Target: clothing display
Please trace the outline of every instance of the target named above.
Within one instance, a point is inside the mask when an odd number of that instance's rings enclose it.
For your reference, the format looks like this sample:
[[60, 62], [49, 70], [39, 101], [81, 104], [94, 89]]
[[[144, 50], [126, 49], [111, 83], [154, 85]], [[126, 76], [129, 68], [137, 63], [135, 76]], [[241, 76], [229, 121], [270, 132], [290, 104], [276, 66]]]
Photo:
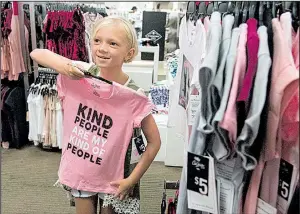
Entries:
[[[47, 69], [39, 68], [39, 75], [34, 83], [30, 86], [29, 93], [27, 100], [28, 105], [29, 125], [29, 132], [28, 139], [34, 142], [34, 145], [39, 146], [37, 145], [42, 144], [43, 148], [53, 148], [55, 147], [61, 149], [63, 146], [62, 136], [63, 130], [62, 122], [63, 118], [61, 105], [58, 99], [57, 94], [56, 78], [57, 74], [55, 71], [51, 71], [51, 69]], [[49, 70], [48, 72], [45, 70]]]
[[179, 50], [178, 48], [177, 50], [171, 53], [167, 54], [166, 53], [165, 60], [167, 63], [168, 69], [173, 79], [174, 77], [175, 79], [178, 67]]
[[[6, 8], [8, 9], [1, 8], [1, 68], [1, 79], [7, 78], [11, 81], [14, 80], [18, 80], [19, 74], [25, 72], [26, 70], [24, 61], [29, 59], [24, 59], [22, 53], [19, 17], [18, 5], [17, 1], [12, 3], [13, 8]], [[25, 48], [27, 44], [26, 50], [29, 57], [28, 41], [29, 43], [29, 32], [28, 25], [24, 24], [24, 30], [26, 43]], [[24, 17], [24, 23], [28, 23], [27, 17]]]
[[[264, 13], [259, 17], [251, 15], [250, 8], [239, 9], [248, 13], [242, 20], [236, 18], [236, 13], [223, 14], [220, 10], [214, 11], [211, 15], [197, 19], [191, 18], [193, 13], [187, 13], [181, 22], [179, 42], [185, 46], [180, 46], [180, 54], [184, 55], [191, 44], [189, 35], [193, 35], [197, 43], [206, 43], [204, 50], [199, 47], [192, 56], [198, 59], [198, 66], [190, 73], [185, 99], [180, 98], [182, 91], [174, 89], [170, 95], [170, 109], [169, 126], [173, 126], [175, 131], [174, 135], [182, 135], [188, 129], [188, 125], [183, 119], [179, 125], [172, 119], [172, 115], [178, 120], [179, 112], [188, 118], [191, 113], [186, 107], [195, 103], [192, 97], [194, 91], [192, 85], [199, 86], [199, 104], [193, 119], [191, 131], [188, 135], [188, 142], [181, 140], [186, 148], [184, 152], [184, 163], [180, 183], [177, 213], [201, 213], [201, 206], [210, 206], [198, 200], [198, 210], [191, 209], [192, 203], [196, 203], [195, 192], [191, 189], [190, 164], [195, 165], [187, 157], [187, 152], [197, 155], [208, 157], [213, 157], [216, 180], [216, 193], [219, 213], [256, 213], [256, 209], [262, 209], [262, 201], [273, 207], [279, 213], [287, 213], [299, 180], [299, 133], [299, 100], [299, 60], [294, 56], [299, 56], [299, 26], [296, 32], [292, 26], [292, 16], [290, 11], [281, 12], [276, 18], [271, 11], [266, 3], [251, 3], [257, 10], [260, 4]], [[181, 87], [180, 79], [185, 76], [185, 68], [179, 66], [172, 87], [176, 89]], [[197, 25], [203, 25], [204, 34], [197, 36]], [[187, 34], [186, 26], [194, 26], [195, 30]]]
[[78, 60], [86, 62], [88, 61], [88, 57], [87, 50], [85, 42], [85, 31], [84, 18], [82, 12], [77, 8], [72, 11], [47, 11], [47, 14], [43, 22], [44, 24], [43, 32], [44, 32], [46, 36], [46, 40], [45, 47], [46, 48], [58, 54], [73, 60]]
[[1, 122], [2, 126], [1, 133], [1, 142], [7, 142], [10, 148], [15, 148], [19, 149], [28, 143], [27, 137], [28, 133], [28, 127], [26, 121], [26, 108], [25, 104], [26, 100], [24, 90], [23, 81], [21, 77], [18, 81], [9, 81], [5, 79], [1, 81]]
[[157, 108], [153, 111], [156, 113], [161, 114], [168, 114], [169, 100], [169, 89], [167, 85], [162, 83], [161, 85], [158, 81], [157, 83], [151, 86], [149, 94], [149, 98], [155, 106]]
[[[300, 182], [299, 149], [299, 2], [218, 2], [190, 1], [177, 3], [171, 10], [172, 2], [162, 6], [167, 11], [147, 11], [157, 3], [122, 3], [122, 8], [117, 8], [117, 3], [82, 3], [78, 2], [24, 3], [13, 2], [1, 3], [0, 73], [1, 77], [1, 145], [3, 149], [16, 148], [3, 153], [8, 157], [18, 151], [19, 161], [24, 162], [21, 148], [30, 150], [22, 152], [38, 164], [55, 165], [50, 157], [59, 162], [59, 167], [43, 169], [56, 177], [45, 175], [49, 180], [45, 182], [56, 187], [70, 202], [70, 206], [75, 206], [75, 199], [93, 197], [99, 199], [100, 211], [122, 214], [158, 213], [165, 214], [275, 214], [299, 213], [298, 203]], [[122, 65], [126, 48], [135, 47], [135, 33], [146, 27], [150, 26], [145, 45], [161, 41], [160, 52], [169, 41], [164, 39], [165, 32], [173, 36], [169, 52], [162, 56], [160, 65], [154, 64], [154, 70], [158, 69], [158, 81], [150, 83], [145, 91], [136, 84], [144, 75], [132, 76], [132, 72], [142, 74], [141, 67], [151, 77], [153, 63], [137, 59], [146, 49], [136, 50], [134, 62]], [[125, 27], [127, 44], [114, 44], [113, 38], [103, 41], [96, 47], [92, 40], [95, 33], [95, 24], [105, 18], [119, 14], [134, 25]], [[155, 28], [155, 18], [147, 24], [145, 17], [151, 13], [157, 16], [174, 15], [171, 22], [160, 31]], [[142, 180], [129, 187], [124, 199], [115, 196], [120, 187], [110, 183], [119, 181], [131, 183], [139, 173], [143, 174]], [[70, 60], [49, 66], [58, 70], [42, 67], [50, 64], [39, 58], [45, 53], [51, 55], [51, 51]], [[150, 185], [161, 182], [153, 179], [164, 179], [164, 185], [157, 185], [159, 192]], [[83, 78], [78, 78], [71, 66], [83, 72]], [[141, 194], [139, 190], [150, 186], [152, 193]], [[155, 211], [141, 208], [142, 204], [153, 205]], [[159, 167], [169, 168], [174, 174], [167, 173]], [[137, 14], [129, 9], [139, 7]], [[98, 57], [99, 64], [94, 63], [93, 57]], [[152, 200], [144, 202], [142, 197], [148, 197]], [[62, 74], [64, 69], [69, 69], [66, 76]], [[37, 48], [45, 48], [45, 50], [31, 51]], [[168, 166], [183, 167], [177, 169]], [[29, 185], [36, 185], [35, 180]], [[93, 56], [92, 47], [96, 50]], [[40, 159], [34, 158], [37, 153]], [[31, 187], [25, 190], [36, 190]]]
[[88, 58], [88, 62], [93, 62], [92, 56], [91, 54], [91, 50], [90, 46], [91, 38], [93, 31], [94, 24], [96, 23], [103, 18], [99, 13], [93, 14], [95, 13], [91, 13], [87, 12], [83, 14], [85, 26], [85, 43], [87, 48]]

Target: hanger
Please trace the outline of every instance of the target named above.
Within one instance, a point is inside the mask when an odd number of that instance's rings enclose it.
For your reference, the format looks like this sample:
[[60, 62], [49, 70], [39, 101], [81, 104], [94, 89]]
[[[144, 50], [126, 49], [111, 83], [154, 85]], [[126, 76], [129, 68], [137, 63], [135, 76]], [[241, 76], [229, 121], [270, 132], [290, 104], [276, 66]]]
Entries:
[[198, 5], [198, 9], [197, 13], [198, 17], [196, 18], [200, 19], [204, 18], [206, 14], [206, 3], [203, 1], [199, 3], [201, 4]]
[[256, 2], [250, 2], [249, 9], [249, 18], [254, 18], [255, 16], [256, 9], [257, 5], [256, 7]]
[[112, 82], [103, 78], [99, 76], [96, 76], [87, 71], [85, 71], [85, 70], [81, 68], [76, 66], [77, 65], [70, 65], [76, 67], [78, 69], [83, 72], [85, 76], [93, 77], [94, 78], [102, 81], [107, 83], [111, 85], [113, 84]]
[[264, 6], [265, 6], [264, 2], [259, 2], [259, 13], [258, 17], [259, 15], [258, 21], [259, 19], [259, 26], [265, 25], [263, 23]]
[[299, 19], [299, 3], [295, 1], [292, 3], [292, 16], [295, 18]]
[[246, 23], [246, 22], [248, 18], [249, 4], [249, 2], [243, 2], [243, 10], [242, 19], [242, 23]]
[[206, 14], [209, 16], [212, 14], [213, 10], [214, 7], [213, 2], [211, 2], [207, 5]]
[[240, 19], [240, 15], [242, 3], [239, 1], [237, 2], [236, 2], [234, 10], [234, 28], [238, 27]]
[[299, 27], [300, 23], [299, 22], [299, 3], [297, 2], [293, 2], [292, 5], [292, 25], [295, 31], [297, 31]]
[[228, 1], [226, 13], [225, 11], [222, 15], [222, 20], [226, 15], [233, 14], [234, 14], [235, 5], [230, 1], [229, 3]]
[[219, 11], [219, 6], [217, 1], [214, 1], [213, 4], [213, 12], [218, 11]]
[[276, 9], [275, 13], [276, 11], [275, 15], [276, 14], [277, 17], [280, 17], [282, 13], [284, 13], [283, 5], [282, 2], [277, 2], [275, 3]]
[[222, 2], [218, 4], [218, 10], [222, 15], [223, 18], [223, 14], [224, 14], [228, 12], [228, 4], [230, 3], [226, 2]]
[[285, 1], [281, 3], [284, 5], [284, 12], [291, 12], [292, 10], [291, 11], [292, 3], [293, 2]]
[[186, 12], [186, 17], [187, 21], [189, 18], [190, 20], [193, 19], [193, 14], [195, 13], [196, 7], [196, 3], [191, 1], [188, 1]]
[[4, 7], [4, 9], [12, 9], [12, 5], [10, 1], [6, 1], [8, 2], [5, 2]]

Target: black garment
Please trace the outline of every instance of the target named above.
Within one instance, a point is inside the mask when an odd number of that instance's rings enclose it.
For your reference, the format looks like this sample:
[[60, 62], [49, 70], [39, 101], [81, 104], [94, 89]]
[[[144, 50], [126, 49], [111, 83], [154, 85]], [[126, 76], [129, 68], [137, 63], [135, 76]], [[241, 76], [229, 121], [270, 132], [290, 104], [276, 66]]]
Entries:
[[270, 53], [271, 58], [273, 61], [273, 48], [274, 50], [273, 43], [273, 36], [272, 21], [273, 17], [272, 13], [272, 9], [266, 7], [263, 14], [263, 22], [264, 26], [268, 27], [267, 28], [268, 38], [268, 42]]
[[288, 214], [293, 214], [300, 213], [299, 206], [299, 185], [296, 189], [294, 194], [290, 205], [288, 210]]
[[26, 102], [24, 89], [20, 87], [16, 87], [11, 89], [9, 93], [6, 95], [5, 100], [3, 104], [3, 108], [4, 122], [2, 118], [2, 128], [5, 129], [1, 131], [6, 134], [1, 137], [5, 137], [5, 139], [9, 139], [10, 147], [18, 149], [27, 144], [28, 140], [28, 127], [26, 121], [26, 107], [25, 102]]
[[1, 86], [1, 127], [2, 125], [1, 134], [1, 142], [11, 142], [12, 138], [10, 137], [12, 136], [11, 131], [10, 125], [9, 121], [8, 116], [4, 111], [3, 107], [8, 94], [9, 94], [11, 90], [12, 89], [7, 86]]

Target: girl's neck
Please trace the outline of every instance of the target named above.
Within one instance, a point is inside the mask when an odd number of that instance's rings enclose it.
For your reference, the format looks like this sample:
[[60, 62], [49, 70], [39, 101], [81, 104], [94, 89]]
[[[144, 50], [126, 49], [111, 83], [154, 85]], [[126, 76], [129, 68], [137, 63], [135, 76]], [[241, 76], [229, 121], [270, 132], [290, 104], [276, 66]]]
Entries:
[[110, 81], [116, 82], [122, 85], [123, 85], [128, 81], [129, 77], [128, 75], [124, 73], [121, 69], [114, 69], [108, 68], [110, 69], [101, 68], [100, 75], [101, 77]]

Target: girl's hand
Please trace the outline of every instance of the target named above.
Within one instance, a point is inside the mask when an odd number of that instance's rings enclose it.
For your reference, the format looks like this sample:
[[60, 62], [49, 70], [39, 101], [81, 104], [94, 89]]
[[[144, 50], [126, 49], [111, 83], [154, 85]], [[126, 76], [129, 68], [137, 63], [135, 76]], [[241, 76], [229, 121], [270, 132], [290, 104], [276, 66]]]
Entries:
[[71, 64], [68, 64], [68, 66], [66, 70], [66, 75], [73, 79], [79, 79], [84, 77], [84, 73], [79, 69], [83, 69], [84, 68], [80, 65], [74, 64], [75, 65]]
[[122, 200], [128, 196], [133, 189], [134, 184], [132, 182], [129, 178], [125, 178], [127, 179], [123, 179], [119, 181], [115, 181], [110, 183], [110, 185], [118, 187], [118, 189], [115, 195], [113, 196], [120, 198], [118, 199]]

